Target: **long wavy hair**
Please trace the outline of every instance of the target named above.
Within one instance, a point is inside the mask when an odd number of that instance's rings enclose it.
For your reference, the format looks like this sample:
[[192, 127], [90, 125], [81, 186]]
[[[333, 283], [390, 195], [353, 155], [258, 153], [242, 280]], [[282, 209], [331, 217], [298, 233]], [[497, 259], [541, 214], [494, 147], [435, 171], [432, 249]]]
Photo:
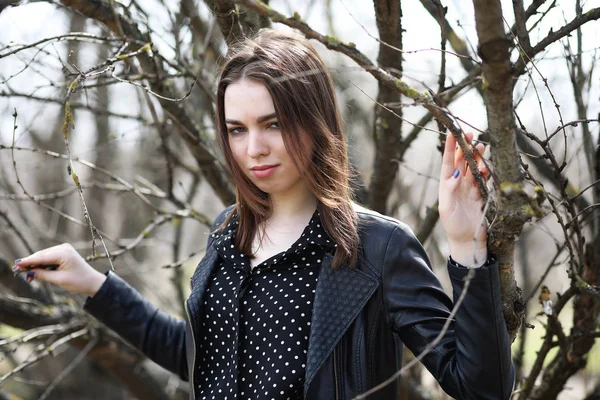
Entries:
[[[356, 266], [358, 254], [359, 239], [357, 227], [357, 217], [352, 205], [353, 195], [350, 184], [350, 173], [345, 138], [332, 80], [321, 58], [306, 38], [296, 33], [267, 29], [262, 29], [253, 37], [245, 39], [230, 48], [221, 69], [217, 87], [216, 120], [219, 142], [236, 185], [236, 210], [239, 220], [234, 243], [241, 252], [251, 257], [254, 235], [264, 231], [264, 223], [271, 214], [272, 206], [269, 196], [250, 181], [234, 160], [229, 143], [224, 110], [224, 95], [229, 84], [246, 79], [263, 83], [270, 92], [286, 149], [302, 175], [309, 188], [318, 200], [318, 208], [324, 229], [337, 245], [331, 266], [336, 269], [345, 264], [352, 268]], [[308, 135], [312, 143], [312, 152], [303, 144], [302, 135]], [[231, 213], [219, 228], [228, 225], [233, 213]]]

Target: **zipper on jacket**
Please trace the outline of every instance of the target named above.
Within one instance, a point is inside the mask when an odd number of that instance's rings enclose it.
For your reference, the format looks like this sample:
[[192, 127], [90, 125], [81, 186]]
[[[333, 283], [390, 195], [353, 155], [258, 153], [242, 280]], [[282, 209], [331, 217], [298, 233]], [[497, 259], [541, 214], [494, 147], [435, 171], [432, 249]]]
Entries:
[[196, 347], [195, 336], [193, 328], [193, 323], [190, 317], [187, 300], [184, 303], [189, 325], [190, 325], [190, 329], [192, 338], [193, 346], [193, 356], [191, 376], [189, 377], [191, 384], [192, 395], [192, 399], [196, 400], [195, 393], [195, 383], [194, 376], [196, 368], [195, 360], [196, 358]]
[[334, 374], [335, 390], [335, 400], [339, 400], [339, 393], [338, 380], [337, 365], [336, 348], [334, 348], [333, 351], [333, 370]]

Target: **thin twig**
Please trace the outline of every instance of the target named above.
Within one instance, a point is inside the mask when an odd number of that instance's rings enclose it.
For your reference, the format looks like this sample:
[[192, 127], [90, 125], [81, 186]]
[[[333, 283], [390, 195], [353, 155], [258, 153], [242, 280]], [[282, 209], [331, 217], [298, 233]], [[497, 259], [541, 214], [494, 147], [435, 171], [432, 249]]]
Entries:
[[[78, 193], [83, 210], [85, 219], [89, 227], [91, 235], [91, 247], [92, 255], [96, 255], [95, 238], [99, 239], [106, 253], [109, 254], [109, 251], [104, 240], [91, 219], [83, 193], [80, 180], [75, 171], [69, 144], [69, 135], [70, 131], [74, 126], [74, 119], [70, 107], [70, 99], [72, 94], [83, 79], [87, 76], [81, 73], [69, 86], [65, 99], [65, 115], [62, 130], [65, 147], [67, 151], [68, 163], [68, 171], [72, 178]], [[114, 266], [109, 255], [108, 259], [111, 270], [114, 271]]]
[[0, 386], [9, 378], [14, 375], [20, 372], [29, 366], [37, 362], [45, 357], [54, 353], [57, 348], [70, 341], [83, 335], [88, 334], [88, 329], [87, 327], [72, 333], [56, 341], [39, 353], [34, 357], [24, 362], [12, 370], [0, 377]]
[[182, 259], [163, 266], [160, 268], [168, 269], [177, 268], [181, 267], [184, 263], [188, 261], [204, 251], [206, 250], [204, 249], [197, 251], [191, 253], [186, 257]]
[[194, 86], [198, 80], [196, 77], [192, 82], [186, 94], [179, 98], [172, 98], [161, 95], [155, 92], [149, 87], [139, 83], [120, 78], [113, 71], [110, 76], [122, 83], [127, 83], [140, 88], [146, 92], [158, 98], [163, 100], [177, 103], [181, 102], [190, 96]]
[[[116, 42], [135, 42], [133, 38], [99, 36], [84, 32], [71, 32], [67, 34], [55, 36], [39, 40], [39, 41], [25, 45], [22, 45], [18, 48], [2, 54], [0, 54], [0, 59], [4, 58], [17, 53], [23, 50], [35, 47], [41, 44], [54, 41], [82, 41], [95, 43]], [[13, 44], [6, 46], [0, 50], [1, 51], [8, 49], [17, 45], [15, 42]]]
[[[35, 201], [54, 200], [67, 197], [76, 191], [78, 189], [72, 186], [55, 192], [33, 195], [32, 196]], [[95, 182], [86, 183], [81, 185], [82, 189], [95, 188], [103, 189], [108, 191], [123, 192], [130, 192], [134, 193], [133, 189], [119, 185], [107, 183]], [[142, 194], [166, 200], [167, 196], [163, 191], [158, 192], [150, 189], [135, 186], [135, 190]], [[0, 200], [21, 201], [26, 201], [31, 199], [24, 195], [9, 194], [3, 195], [0, 194]]]
[[5, 220], [8, 225], [14, 232], [21, 241], [27, 250], [30, 254], [34, 253], [33, 247], [30, 245], [28, 241], [23, 234], [22, 235], [21, 229], [18, 229], [8, 216], [8, 215], [1, 210], [0, 211], [0, 217], [1, 217]]

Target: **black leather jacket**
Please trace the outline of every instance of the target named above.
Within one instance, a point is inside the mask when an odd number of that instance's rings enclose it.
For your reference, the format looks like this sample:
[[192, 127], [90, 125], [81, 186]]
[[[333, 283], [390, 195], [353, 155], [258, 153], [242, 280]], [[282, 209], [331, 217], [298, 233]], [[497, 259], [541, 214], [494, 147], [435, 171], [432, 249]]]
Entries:
[[[316, 289], [305, 377], [305, 398], [311, 400], [350, 399], [385, 380], [401, 367], [402, 343], [415, 354], [420, 354], [437, 336], [454, 306], [433, 273], [424, 250], [409, 228], [401, 222], [364, 209], [359, 209], [359, 230], [362, 246], [362, 252], [358, 268], [331, 270], [331, 256], [324, 257]], [[503, 317], [497, 264], [493, 262], [478, 269], [465, 298], [446, 334], [422, 361], [448, 394], [457, 399], [509, 399], [514, 379], [509, 340]], [[186, 303], [187, 321], [182, 321], [161, 312], [112, 272], [99, 292], [84, 305], [85, 309], [161, 366], [193, 382], [196, 369], [195, 346], [204, 294], [212, 271], [217, 264], [217, 254], [209, 238], [206, 254], [198, 266], [192, 278], [192, 291]], [[448, 268], [455, 299], [460, 295], [468, 269], [449, 263]], [[395, 399], [398, 385], [392, 384], [372, 395], [369, 399]], [[213, 228], [223, 220], [230, 207], [218, 217]]]

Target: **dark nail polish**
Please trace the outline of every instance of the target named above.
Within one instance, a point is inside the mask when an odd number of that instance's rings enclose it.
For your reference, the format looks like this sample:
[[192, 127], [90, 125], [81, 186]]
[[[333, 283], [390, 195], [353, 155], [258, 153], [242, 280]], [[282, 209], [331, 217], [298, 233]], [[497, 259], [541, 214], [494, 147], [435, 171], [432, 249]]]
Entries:
[[34, 279], [35, 275], [35, 272], [34, 271], [31, 271], [27, 272], [25, 280], [29, 282]]
[[17, 268], [18, 270], [18, 266], [16, 265], [12, 267], [12, 269], [14, 272]]
[[453, 174], [453, 177], [456, 178], [458, 177], [460, 172], [458, 168], [456, 169], [455, 170]]
[[21, 259], [17, 259], [16, 261], [15, 259], [15, 264], [20, 262], [23, 260]]

